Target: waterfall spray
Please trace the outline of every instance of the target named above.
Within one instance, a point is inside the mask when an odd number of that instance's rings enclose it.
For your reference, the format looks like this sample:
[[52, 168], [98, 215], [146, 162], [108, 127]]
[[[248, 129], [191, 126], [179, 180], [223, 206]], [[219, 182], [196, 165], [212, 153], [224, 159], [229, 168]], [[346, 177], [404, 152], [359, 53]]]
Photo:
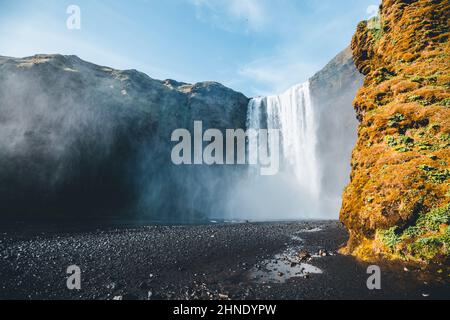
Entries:
[[316, 149], [317, 143], [317, 129], [316, 120], [310, 94], [310, 86], [308, 82], [293, 87], [281, 95], [254, 98], [249, 103], [247, 123], [248, 128], [255, 129], [266, 127], [269, 129], [279, 129], [281, 134], [281, 162], [284, 169], [295, 181], [302, 193], [302, 196], [308, 199], [308, 207], [313, 203], [317, 203], [320, 192], [320, 178], [319, 167]]

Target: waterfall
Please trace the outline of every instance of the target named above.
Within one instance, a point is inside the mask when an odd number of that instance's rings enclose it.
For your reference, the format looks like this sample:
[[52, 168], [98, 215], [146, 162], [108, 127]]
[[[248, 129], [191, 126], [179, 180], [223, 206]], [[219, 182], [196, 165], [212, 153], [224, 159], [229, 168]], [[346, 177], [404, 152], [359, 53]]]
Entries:
[[250, 101], [248, 109], [247, 123], [248, 129], [257, 129], [261, 128], [274, 129], [279, 129], [281, 137], [280, 156], [283, 173], [291, 179], [290, 183], [297, 185], [302, 198], [306, 199], [305, 207], [311, 208], [312, 206], [317, 207], [317, 203], [320, 192], [320, 176], [316, 148], [318, 140], [316, 119], [313, 106], [311, 101], [309, 81], [302, 84], [294, 86], [284, 93], [280, 95], [254, 98]]

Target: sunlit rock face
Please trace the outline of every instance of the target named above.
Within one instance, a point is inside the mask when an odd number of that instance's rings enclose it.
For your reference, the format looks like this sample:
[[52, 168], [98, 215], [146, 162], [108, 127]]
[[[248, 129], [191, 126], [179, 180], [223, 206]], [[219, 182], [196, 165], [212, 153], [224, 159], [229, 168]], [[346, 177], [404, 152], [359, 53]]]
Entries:
[[427, 262], [448, 261], [450, 244], [450, 196], [449, 192], [450, 172], [450, 95], [449, 90], [450, 76], [450, 31], [448, 20], [450, 13], [450, 2], [446, 0], [427, 1], [382, 0], [379, 17], [359, 23], [352, 41], [353, 56], [358, 69], [365, 75], [364, 86], [358, 91], [354, 103], [359, 123], [357, 145], [353, 152], [351, 181], [344, 193], [341, 220], [350, 231], [350, 239], [346, 251], [364, 259], [377, 258], [381, 255], [389, 258]]
[[[21, 59], [0, 57], [0, 182], [0, 216], [9, 218], [74, 217], [137, 216], [152, 219], [185, 221], [204, 218], [208, 214], [217, 195], [225, 194], [233, 175], [224, 168], [174, 167], [170, 158], [172, 143], [170, 139], [172, 131], [178, 128], [191, 129], [194, 120], [203, 120], [205, 128], [245, 128], [248, 99], [243, 95], [214, 82], [208, 82], [191, 85], [170, 80], [160, 81], [134, 70], [121, 71], [88, 63], [74, 56], [39, 55]], [[227, 169], [234, 172], [235, 168]]]

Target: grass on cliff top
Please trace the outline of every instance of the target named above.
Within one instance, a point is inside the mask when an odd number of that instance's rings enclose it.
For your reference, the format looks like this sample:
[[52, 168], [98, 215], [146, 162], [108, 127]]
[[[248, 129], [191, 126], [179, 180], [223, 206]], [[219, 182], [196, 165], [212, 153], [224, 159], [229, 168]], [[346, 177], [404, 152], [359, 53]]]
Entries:
[[377, 230], [377, 237], [388, 250], [393, 255], [404, 260], [419, 261], [428, 261], [432, 260], [438, 256], [450, 256], [450, 203], [446, 206], [432, 210], [425, 214], [419, 216], [414, 225], [400, 231], [398, 225], [387, 230]]

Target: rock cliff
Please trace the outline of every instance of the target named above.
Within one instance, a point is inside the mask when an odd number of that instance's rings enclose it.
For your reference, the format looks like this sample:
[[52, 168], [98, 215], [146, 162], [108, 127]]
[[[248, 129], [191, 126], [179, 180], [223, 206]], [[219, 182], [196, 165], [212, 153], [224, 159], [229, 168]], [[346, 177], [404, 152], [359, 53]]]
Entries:
[[202, 120], [205, 128], [245, 128], [248, 99], [243, 95], [214, 82], [205, 82], [192, 85], [171, 80], [160, 81], [134, 70], [121, 71], [88, 63], [75, 56], [49, 55], [38, 55], [21, 59], [0, 57], [0, 166], [0, 214], [2, 218], [53, 218], [121, 216], [136, 215], [152, 219], [183, 221], [204, 218], [216, 203], [215, 196], [226, 193], [235, 168], [210, 168], [200, 171], [193, 167], [177, 167], [172, 164], [170, 157], [173, 144], [170, 139], [173, 130], [179, 128], [192, 128], [194, 120]]
[[351, 48], [348, 47], [334, 58], [321, 70], [310, 79], [311, 93], [313, 103], [317, 117], [318, 129], [317, 151], [321, 173], [320, 182], [322, 192], [321, 197], [322, 210], [332, 213], [337, 215], [342, 201], [342, 190], [349, 181], [350, 165], [350, 157], [357, 138], [356, 134], [358, 123], [351, 105], [357, 91], [362, 85], [363, 77], [356, 68], [353, 60]]
[[341, 219], [350, 231], [350, 240], [345, 251], [364, 259], [370, 259], [380, 256], [397, 259], [426, 262], [448, 260], [450, 249], [450, 75], [450, 47], [449, 43], [450, 29], [450, 2], [446, 0], [383, 0], [379, 17], [359, 24], [352, 42], [353, 55], [357, 67], [365, 76], [364, 84], [353, 103], [360, 121], [357, 145], [353, 152], [351, 182], [344, 192]]

